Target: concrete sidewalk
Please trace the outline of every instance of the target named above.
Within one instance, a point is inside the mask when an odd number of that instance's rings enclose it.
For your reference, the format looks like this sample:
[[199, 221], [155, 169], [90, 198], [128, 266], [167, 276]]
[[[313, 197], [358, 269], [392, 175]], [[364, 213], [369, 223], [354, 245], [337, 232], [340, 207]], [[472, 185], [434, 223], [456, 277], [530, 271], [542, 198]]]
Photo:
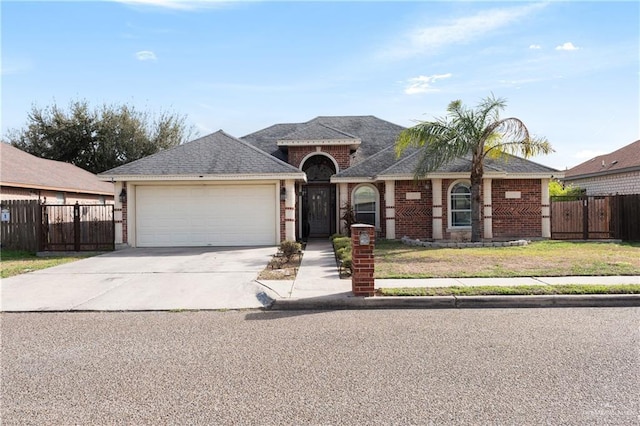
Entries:
[[[473, 307], [522, 307], [555, 306], [640, 306], [640, 295], [572, 295], [550, 296], [486, 296], [400, 297], [354, 297], [351, 292], [351, 279], [339, 279], [331, 242], [327, 240], [310, 240], [306, 246], [299, 271], [295, 280], [283, 282], [271, 281], [261, 283], [276, 293], [271, 309], [339, 309], [362, 308], [446, 308]], [[425, 287], [476, 286], [552, 285], [563, 284], [592, 284], [605, 285], [628, 284], [640, 284], [640, 276], [612, 276], [582, 277], [527, 277], [505, 278], [444, 278], [422, 279], [375, 279], [375, 288]]]

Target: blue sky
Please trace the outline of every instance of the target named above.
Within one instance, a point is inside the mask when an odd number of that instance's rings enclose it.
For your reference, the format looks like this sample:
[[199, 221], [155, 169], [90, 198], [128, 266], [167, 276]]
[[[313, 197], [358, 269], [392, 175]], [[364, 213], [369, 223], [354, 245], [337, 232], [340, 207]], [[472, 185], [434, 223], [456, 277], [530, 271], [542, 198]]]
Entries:
[[560, 169], [576, 165], [598, 154], [613, 151], [640, 138], [640, 7], [638, 2], [430, 2], [201, 2], [164, 0], [35, 2], [6, 0], [1, 2], [2, 44], [2, 132], [24, 126], [32, 103], [42, 107], [55, 103], [66, 107], [71, 100], [86, 99], [93, 105], [127, 103], [152, 112], [168, 110], [185, 116], [201, 135], [222, 129], [238, 137], [277, 123], [307, 121], [319, 115], [373, 115], [404, 126], [444, 115], [449, 101], [460, 99], [470, 106], [492, 93], [508, 101], [503, 117], [520, 117], [534, 134], [547, 137], [557, 153], [533, 160]]

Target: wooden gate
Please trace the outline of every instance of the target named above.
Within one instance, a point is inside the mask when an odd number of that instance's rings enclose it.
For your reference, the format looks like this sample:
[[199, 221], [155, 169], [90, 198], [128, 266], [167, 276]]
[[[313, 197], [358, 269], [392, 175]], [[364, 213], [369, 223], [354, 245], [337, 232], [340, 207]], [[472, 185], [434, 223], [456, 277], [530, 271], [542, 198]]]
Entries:
[[73, 205], [42, 205], [42, 233], [40, 250], [49, 251], [98, 251], [115, 249], [115, 232], [114, 205], [81, 205], [77, 203]]
[[551, 204], [551, 223], [552, 239], [609, 239], [616, 238], [615, 225], [615, 214], [614, 204], [611, 196], [585, 196], [577, 197], [553, 197]]

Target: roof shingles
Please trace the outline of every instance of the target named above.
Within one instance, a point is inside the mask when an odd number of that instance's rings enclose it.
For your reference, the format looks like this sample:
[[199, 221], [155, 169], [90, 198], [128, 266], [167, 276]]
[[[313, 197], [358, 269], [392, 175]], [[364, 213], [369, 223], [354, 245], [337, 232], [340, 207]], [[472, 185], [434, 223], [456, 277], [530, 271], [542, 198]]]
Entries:
[[71, 192], [104, 195], [113, 195], [113, 183], [101, 181], [95, 174], [68, 163], [40, 158], [5, 143], [0, 143], [0, 183], [4, 186], [15, 186], [24, 188], [47, 189]]
[[152, 176], [175, 175], [219, 175], [276, 174], [281, 173], [302, 175], [301, 171], [247, 143], [231, 136], [222, 131], [214, 133], [175, 147], [135, 161], [102, 173], [101, 176], [146, 175]]

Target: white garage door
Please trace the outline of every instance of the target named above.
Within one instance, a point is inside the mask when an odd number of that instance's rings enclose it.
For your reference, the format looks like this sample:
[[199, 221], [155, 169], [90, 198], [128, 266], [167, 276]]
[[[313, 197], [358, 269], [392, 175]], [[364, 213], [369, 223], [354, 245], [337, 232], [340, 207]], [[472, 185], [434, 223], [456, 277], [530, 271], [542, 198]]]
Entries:
[[271, 245], [276, 244], [276, 185], [217, 185], [177, 186], [138, 186], [136, 190], [136, 238], [138, 247]]

